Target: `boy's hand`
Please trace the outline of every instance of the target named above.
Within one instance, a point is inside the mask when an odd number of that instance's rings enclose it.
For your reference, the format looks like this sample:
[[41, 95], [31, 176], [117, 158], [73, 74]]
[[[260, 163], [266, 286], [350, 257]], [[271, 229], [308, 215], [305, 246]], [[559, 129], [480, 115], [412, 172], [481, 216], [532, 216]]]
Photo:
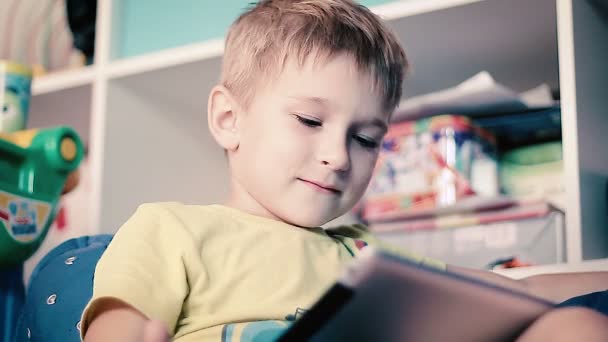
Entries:
[[169, 342], [171, 339], [165, 324], [161, 321], [157, 320], [149, 320], [140, 312], [122, 301], [112, 298], [102, 298], [98, 305], [98, 311], [96, 316], [92, 318], [92, 322], [86, 332], [85, 342], [104, 342], [109, 341], [132, 342]]
[[163, 323], [159, 321], [154, 321], [150, 320], [145, 323], [143, 335], [143, 342], [170, 342], [170, 337]]

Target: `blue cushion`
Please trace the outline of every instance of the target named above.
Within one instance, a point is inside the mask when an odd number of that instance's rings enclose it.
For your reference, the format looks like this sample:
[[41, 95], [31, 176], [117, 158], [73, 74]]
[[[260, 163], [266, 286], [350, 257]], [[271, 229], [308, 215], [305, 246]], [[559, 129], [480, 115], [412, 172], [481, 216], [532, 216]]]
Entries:
[[608, 290], [604, 291], [596, 292], [572, 298], [565, 301], [559, 304], [558, 306], [563, 307], [580, 306], [590, 308], [608, 315]]
[[112, 239], [112, 235], [97, 235], [77, 238], [66, 241], [49, 252], [40, 262], [33, 271], [27, 292], [25, 305], [17, 326], [16, 342], [29, 341], [62, 342], [80, 341], [79, 333], [81, 313], [91, 296], [94, 272], [98, 261]]
[[22, 310], [25, 299], [25, 290], [23, 284], [23, 265], [14, 266], [0, 269], [0, 341], [5, 342], [13, 342], [18, 315]]

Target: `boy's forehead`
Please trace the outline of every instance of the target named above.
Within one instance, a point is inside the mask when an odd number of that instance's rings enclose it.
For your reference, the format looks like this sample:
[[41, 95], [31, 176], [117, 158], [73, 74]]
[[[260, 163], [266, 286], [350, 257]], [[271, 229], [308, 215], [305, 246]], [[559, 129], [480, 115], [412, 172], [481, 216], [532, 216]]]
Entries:
[[304, 104], [306, 108], [315, 109], [341, 110], [359, 113], [364, 117], [373, 117], [388, 122], [391, 114], [384, 109], [384, 95], [380, 90], [369, 71], [361, 69], [357, 64], [355, 58], [347, 54], [334, 54], [312, 53], [303, 58], [289, 56], [281, 63], [277, 63], [257, 78], [252, 89], [254, 106], [263, 105], [268, 102], [279, 101], [287, 106], [290, 102], [295, 105]]
[[345, 53], [337, 53], [318, 51], [314, 51], [302, 57], [290, 55], [287, 55], [282, 65], [281, 74], [285, 71], [293, 71], [301, 73], [311, 73], [326, 72], [328, 68], [333, 69], [340, 68], [340, 72], [347, 70], [350, 75], [356, 76], [371, 82], [371, 76], [368, 68], [364, 68], [358, 65], [354, 57]]
[[327, 102], [337, 101], [341, 98], [364, 102], [369, 106], [377, 107], [382, 104], [383, 97], [369, 72], [360, 68], [352, 57], [345, 55], [336, 55], [324, 58], [318, 58], [310, 57], [302, 64], [292, 60], [286, 63], [278, 76], [278, 81], [285, 91], [289, 91], [289, 97], [303, 98], [309, 102], [320, 104], [327, 104]]
[[[329, 88], [329, 90], [336, 90], [353, 88], [353, 85], [361, 91], [365, 93], [373, 92], [380, 95], [370, 72], [359, 67], [353, 58], [347, 55], [324, 56], [319, 57], [315, 55], [309, 56], [302, 63], [295, 58], [291, 58], [286, 61], [274, 79], [284, 85], [294, 83], [298, 86], [302, 86], [311, 83], [320, 91], [324, 88]], [[332, 85], [340, 87], [338, 89], [332, 87]]]

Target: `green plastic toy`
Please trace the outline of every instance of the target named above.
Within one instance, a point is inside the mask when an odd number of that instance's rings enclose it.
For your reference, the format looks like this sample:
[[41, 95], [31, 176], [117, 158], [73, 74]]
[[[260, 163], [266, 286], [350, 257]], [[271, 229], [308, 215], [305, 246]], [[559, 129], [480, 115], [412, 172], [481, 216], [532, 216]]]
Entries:
[[0, 269], [21, 264], [35, 252], [45, 237], [57, 211], [57, 205], [66, 180], [69, 174], [77, 168], [83, 156], [83, 144], [75, 131], [67, 127], [56, 127], [46, 129], [22, 131], [9, 134], [0, 134]]

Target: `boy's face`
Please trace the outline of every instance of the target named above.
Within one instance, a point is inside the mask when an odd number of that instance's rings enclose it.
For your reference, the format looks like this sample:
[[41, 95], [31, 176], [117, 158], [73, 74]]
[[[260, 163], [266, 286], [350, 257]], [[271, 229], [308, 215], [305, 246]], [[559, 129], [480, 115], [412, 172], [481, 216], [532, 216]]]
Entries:
[[302, 67], [290, 60], [277, 79], [257, 91], [247, 111], [238, 118], [239, 148], [231, 152], [232, 184], [231, 205], [254, 214], [284, 221], [301, 227], [312, 227], [319, 226], [345, 213], [353, 207], [363, 194], [369, 182], [378, 154], [379, 146], [386, 131], [389, 114], [382, 111], [382, 98], [372, 90], [371, 78], [357, 70], [354, 59], [346, 55], [339, 55], [326, 61], [313, 62], [311, 57]]

